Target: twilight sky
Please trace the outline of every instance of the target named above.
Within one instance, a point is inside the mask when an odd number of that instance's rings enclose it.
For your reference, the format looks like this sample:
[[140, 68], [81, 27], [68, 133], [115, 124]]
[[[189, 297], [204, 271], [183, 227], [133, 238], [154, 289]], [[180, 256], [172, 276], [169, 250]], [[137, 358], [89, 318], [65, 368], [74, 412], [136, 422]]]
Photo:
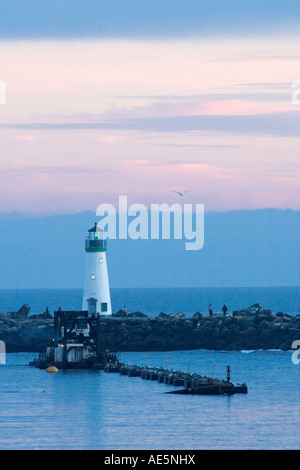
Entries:
[[129, 203], [140, 202], [146, 204], [179, 202], [172, 190], [194, 189], [185, 195], [185, 202], [205, 204], [206, 210], [221, 211], [270, 207], [300, 209], [300, 105], [292, 102], [292, 83], [300, 79], [300, 11], [296, 1], [252, 0], [150, 0], [66, 0], [62, 2], [58, 0], [0, 0], [0, 80], [6, 84], [6, 105], [0, 104], [0, 212], [21, 211], [34, 214], [72, 212], [90, 209], [95, 211], [99, 204], [106, 202], [117, 204], [119, 195], [128, 195]]

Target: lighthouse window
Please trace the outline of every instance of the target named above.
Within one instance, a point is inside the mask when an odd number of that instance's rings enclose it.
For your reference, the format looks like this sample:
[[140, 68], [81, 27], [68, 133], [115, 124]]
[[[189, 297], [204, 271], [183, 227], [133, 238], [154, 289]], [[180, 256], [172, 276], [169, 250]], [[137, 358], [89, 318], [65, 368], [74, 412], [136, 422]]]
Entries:
[[92, 275], [92, 279], [95, 279], [95, 275], [93, 273]]
[[105, 302], [103, 303], [101, 303], [101, 311], [103, 312], [107, 312], [107, 303]]
[[103, 263], [103, 258], [101, 256], [99, 259], [100, 264], [101, 263]]

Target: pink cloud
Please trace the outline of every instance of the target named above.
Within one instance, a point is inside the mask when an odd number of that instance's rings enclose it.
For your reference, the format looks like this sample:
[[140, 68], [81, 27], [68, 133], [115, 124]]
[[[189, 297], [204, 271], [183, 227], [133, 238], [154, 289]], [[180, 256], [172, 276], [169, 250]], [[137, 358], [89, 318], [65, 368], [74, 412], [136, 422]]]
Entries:
[[[222, 167], [202, 162], [187, 162], [183, 161], [179, 162], [173, 161], [160, 161], [140, 160], [124, 161], [124, 165], [135, 168], [135, 171], [149, 173], [149, 171], [156, 172], [159, 174], [164, 170], [169, 172], [169, 174], [178, 175], [183, 178], [194, 178], [196, 177], [202, 179], [234, 179], [238, 177], [235, 169]], [[152, 169], [148, 170], [150, 166]]]
[[247, 115], [253, 115], [271, 113], [278, 111], [278, 104], [259, 102], [237, 99], [222, 99], [216, 100], [212, 99], [206, 100], [189, 100], [173, 101], [166, 97], [165, 101], [159, 103], [134, 105], [126, 107], [119, 107], [105, 113], [100, 117], [103, 119], [127, 119], [150, 118], [156, 118], [186, 116], [191, 116], [220, 115], [224, 116]]
[[38, 140], [38, 138], [37, 136], [29, 135], [19, 135], [15, 137], [16, 142], [17, 141], [24, 142], [32, 142]]

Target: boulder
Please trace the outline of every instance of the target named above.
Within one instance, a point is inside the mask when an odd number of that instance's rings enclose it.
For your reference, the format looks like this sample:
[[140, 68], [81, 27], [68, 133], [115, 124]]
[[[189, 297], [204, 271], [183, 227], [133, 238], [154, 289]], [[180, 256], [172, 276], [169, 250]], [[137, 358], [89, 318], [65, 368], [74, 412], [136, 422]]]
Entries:
[[234, 322], [234, 317], [229, 317], [231, 316], [224, 318], [222, 321], [223, 324], [229, 326]]
[[147, 315], [143, 313], [138, 311], [138, 312], [129, 313], [127, 316], [133, 318], [145, 318], [149, 317]]
[[251, 336], [255, 335], [257, 331], [256, 328], [252, 327], [250, 327], [245, 330], [240, 332], [240, 335], [243, 336]]
[[164, 313], [165, 312], [160, 312], [160, 315], [159, 313], [158, 318], [165, 319], [169, 318], [168, 314]]
[[287, 315], [285, 315], [282, 317], [284, 322], [290, 322], [294, 320], [291, 316]]
[[203, 318], [203, 316], [200, 312], [196, 312], [193, 316], [192, 319], [196, 321], [198, 321]]
[[29, 318], [34, 319], [53, 319], [53, 317], [49, 312], [49, 311], [48, 307], [47, 307], [44, 313], [31, 315]]
[[10, 312], [3, 314], [1, 314], [1, 317], [4, 318], [15, 320], [24, 319], [27, 317], [31, 307], [29, 305], [25, 304], [16, 312]]
[[121, 317], [122, 319], [123, 315], [124, 317], [123, 310], [119, 310], [118, 312], [114, 313], [112, 313], [112, 317]]
[[169, 316], [169, 318], [179, 320], [186, 320], [187, 318], [185, 314], [181, 312], [176, 312], [178, 313], [171, 313]]
[[234, 316], [241, 315], [254, 315], [258, 313], [262, 308], [262, 306], [258, 303], [256, 303], [251, 306], [245, 309], [238, 311], [234, 311], [233, 314]]
[[7, 335], [8, 334], [10, 334], [10, 333], [19, 331], [19, 328], [15, 326], [12, 326], [10, 327], [6, 330]]
[[269, 327], [270, 323], [268, 321], [264, 320], [260, 322], [259, 327], [260, 329], [264, 329]]
[[189, 320], [185, 320], [184, 324], [183, 325], [184, 327], [188, 329], [192, 329], [194, 328], [194, 324], [193, 321]]
[[225, 327], [225, 329], [224, 327], [221, 331], [220, 329], [220, 336], [224, 338], [224, 337], [228, 337], [231, 333], [229, 329]]

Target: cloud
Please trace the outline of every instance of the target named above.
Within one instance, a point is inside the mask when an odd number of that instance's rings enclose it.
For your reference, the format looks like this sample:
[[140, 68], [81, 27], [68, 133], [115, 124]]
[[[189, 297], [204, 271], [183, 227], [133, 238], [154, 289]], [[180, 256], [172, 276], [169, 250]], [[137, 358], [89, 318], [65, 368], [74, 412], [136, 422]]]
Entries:
[[118, 194], [128, 194], [141, 202], [155, 198], [157, 202], [175, 197], [169, 190], [195, 188], [188, 196], [205, 202], [210, 208], [221, 209], [275, 205], [279, 207], [299, 207], [299, 185], [292, 179], [279, 181], [274, 178], [296, 178], [299, 158], [300, 107], [291, 103], [291, 82], [299, 78], [299, 61], [278, 61], [276, 55], [287, 53], [296, 56], [298, 43], [288, 37], [243, 39], [154, 41], [93, 40], [89, 41], [0, 41], [0, 53], [6, 59], [3, 71], [8, 87], [7, 105], [1, 108], [0, 130], [1, 136], [1, 184], [3, 196], [0, 208], [37, 210], [37, 206], [56, 209], [96, 207], [98, 202]]
[[38, 140], [38, 138], [37, 136], [29, 135], [19, 135], [15, 137], [16, 142], [17, 141], [24, 142], [32, 142]]
[[275, 112], [277, 107], [271, 103], [257, 102], [249, 101], [245, 95], [241, 98], [237, 99], [233, 93], [230, 98], [224, 94], [218, 100], [214, 97], [208, 97], [204, 100], [181, 99], [176, 101], [167, 99], [160, 102], [148, 105], [130, 106], [132, 107], [115, 109], [112, 111], [104, 113], [101, 117], [102, 120], [113, 119], [147, 118], [181, 116], [237, 115], [249, 115], [264, 114], [268, 112]]
[[[11, 167], [7, 167], [1, 168], [1, 174], [4, 175], [14, 174], [43, 175], [52, 175], [56, 176], [63, 175], [82, 175], [86, 174], [89, 175], [93, 175], [100, 169], [96, 167], [90, 167], [86, 168], [81, 166], [80, 167], [70, 166], [49, 166], [43, 165], [39, 166], [35, 166], [27, 164], [19, 159], [17, 159]], [[116, 170], [107, 168], [101, 168], [101, 173], [109, 174], [113, 175], [116, 174]]]
[[289, 183], [293, 184], [300, 185], [300, 178], [294, 177], [281, 177], [279, 178], [274, 178], [274, 182], [285, 183]]
[[112, 119], [108, 121], [97, 119], [93, 120], [93, 115], [90, 115], [88, 120], [83, 121], [53, 122], [38, 123], [34, 122], [30, 123], [0, 124], [0, 128], [6, 129], [27, 130], [55, 130], [59, 131], [66, 130], [131, 130], [142, 131], [171, 132], [211, 131], [234, 134], [255, 134], [260, 136], [291, 137], [299, 137], [300, 121], [300, 112], [295, 105], [295, 111], [285, 112], [280, 112], [244, 115], [229, 115], [215, 114], [171, 116], [162, 117], [144, 118]]
[[153, 176], [156, 173], [159, 179], [162, 172], [167, 172], [170, 178], [177, 177], [183, 178], [191, 181], [196, 179], [199, 181], [216, 180], [233, 180], [239, 178], [237, 169], [233, 168], [227, 168], [203, 162], [191, 161], [170, 161], [136, 160], [130, 160], [123, 162], [123, 165], [134, 170], [136, 176], [144, 174], [145, 175], [152, 173]]

